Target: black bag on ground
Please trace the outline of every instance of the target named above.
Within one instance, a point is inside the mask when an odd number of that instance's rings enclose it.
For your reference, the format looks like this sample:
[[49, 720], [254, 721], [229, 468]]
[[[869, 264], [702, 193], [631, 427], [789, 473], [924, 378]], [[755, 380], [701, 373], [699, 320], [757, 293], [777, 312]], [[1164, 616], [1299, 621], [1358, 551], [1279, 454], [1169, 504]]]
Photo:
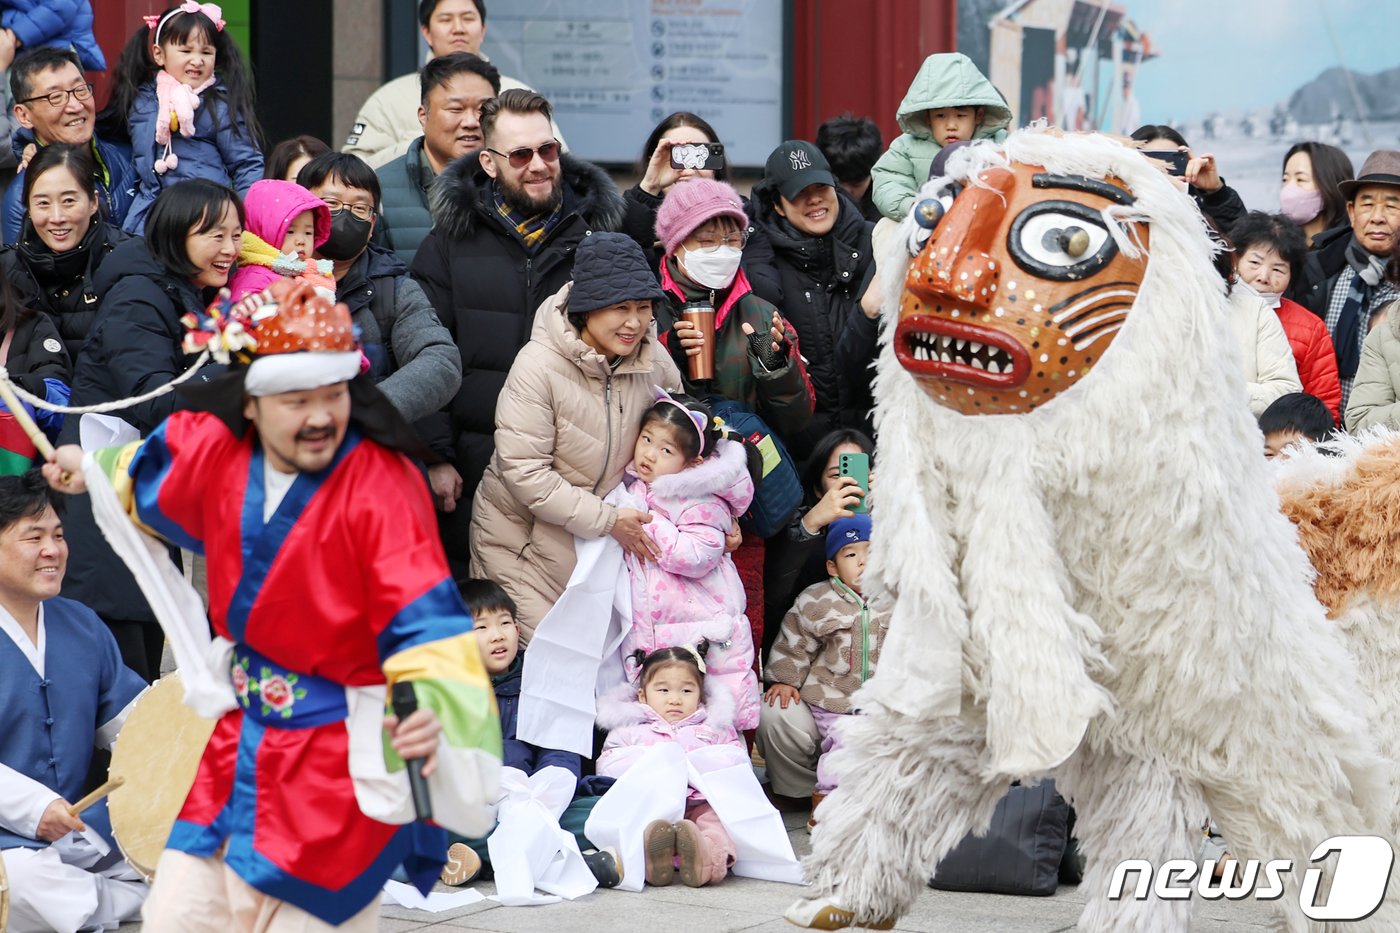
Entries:
[[1069, 834], [1070, 806], [1056, 790], [1053, 780], [1048, 779], [1033, 787], [1013, 785], [997, 805], [987, 834], [983, 837], [966, 836], [939, 864], [929, 886], [941, 890], [1035, 896], [1048, 896], [1055, 893]]

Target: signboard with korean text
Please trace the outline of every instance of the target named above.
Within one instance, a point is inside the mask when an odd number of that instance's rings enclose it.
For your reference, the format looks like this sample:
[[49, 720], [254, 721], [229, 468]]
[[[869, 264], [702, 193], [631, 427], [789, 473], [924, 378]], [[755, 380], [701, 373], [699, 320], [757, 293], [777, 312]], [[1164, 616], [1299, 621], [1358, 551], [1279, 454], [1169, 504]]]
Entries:
[[613, 163], [636, 163], [650, 130], [672, 111], [687, 110], [699, 114], [717, 129], [731, 165], [761, 166], [770, 150], [783, 139], [784, 3], [773, 0], [515, 0], [509, 4], [492, 4], [483, 50], [503, 74], [524, 82], [549, 98], [571, 151], [588, 160]]

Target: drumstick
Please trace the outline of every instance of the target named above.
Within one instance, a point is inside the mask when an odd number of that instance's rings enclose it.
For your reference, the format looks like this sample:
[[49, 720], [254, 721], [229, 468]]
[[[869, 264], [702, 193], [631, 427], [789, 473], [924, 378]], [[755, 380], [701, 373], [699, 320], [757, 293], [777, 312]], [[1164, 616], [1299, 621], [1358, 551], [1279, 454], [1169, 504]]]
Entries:
[[71, 816], [76, 816], [124, 784], [124, 778], [116, 777], [110, 779], [67, 808]]
[[0, 399], [6, 406], [29, 439], [46, 460], [52, 462], [55, 456], [53, 446], [17, 398], [9, 381], [7, 371], [0, 378]]

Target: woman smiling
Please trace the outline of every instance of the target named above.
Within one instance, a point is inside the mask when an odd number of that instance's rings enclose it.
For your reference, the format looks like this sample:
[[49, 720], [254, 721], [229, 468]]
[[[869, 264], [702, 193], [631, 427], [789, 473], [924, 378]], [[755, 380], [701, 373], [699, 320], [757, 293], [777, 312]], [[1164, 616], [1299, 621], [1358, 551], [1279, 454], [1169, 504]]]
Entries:
[[623, 234], [596, 232], [585, 238], [577, 250], [572, 281], [538, 309], [530, 342], [519, 353], [497, 402], [495, 452], [474, 499], [471, 529], [472, 576], [498, 581], [516, 602], [523, 640], [528, 641], [539, 621], [564, 590], [576, 564], [574, 538], [600, 538], [609, 534], [637, 556], [654, 560], [643, 513], [607, 504], [602, 499], [620, 482], [638, 436], [642, 413], [654, 403], [653, 385], [675, 391], [680, 375], [665, 352], [658, 352], [652, 305], [664, 298], [638, 245]]
[[[170, 382], [194, 361], [182, 352], [182, 315], [203, 311], [219, 289], [226, 285], [238, 251], [244, 215], [241, 202], [230, 189], [208, 180], [189, 180], [164, 189], [147, 215], [144, 238], [134, 237], [118, 245], [96, 276], [95, 289], [102, 309], [74, 367], [73, 405], [85, 406], [141, 395]], [[163, 637], [151, 610], [126, 567], [110, 549], [93, 522], [87, 496], [74, 496], [65, 517], [65, 532], [74, 552], [84, 554], [84, 560], [70, 562], [62, 594], [83, 602], [103, 618], [118, 641], [124, 663], [149, 680], [158, 677]], [[146, 436], [176, 408], [176, 394], [168, 393], [116, 413]], [[66, 419], [60, 440], [77, 444], [80, 418]], [[194, 377], [196, 382], [215, 376], [223, 367], [208, 364]]]
[[96, 182], [98, 172], [90, 147], [56, 143], [41, 148], [28, 165], [23, 177], [22, 200], [26, 210], [18, 245], [0, 252], [0, 266], [27, 306], [48, 315], [57, 328], [70, 360], [74, 360], [94, 323], [99, 309], [94, 281], [102, 263], [127, 236], [108, 224], [102, 212]]

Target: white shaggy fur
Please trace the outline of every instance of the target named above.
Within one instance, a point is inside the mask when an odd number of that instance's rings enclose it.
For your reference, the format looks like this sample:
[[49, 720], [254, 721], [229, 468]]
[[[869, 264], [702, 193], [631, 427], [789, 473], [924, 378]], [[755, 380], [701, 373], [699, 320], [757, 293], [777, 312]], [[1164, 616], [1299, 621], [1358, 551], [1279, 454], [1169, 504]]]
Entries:
[[[1195, 858], [1192, 827], [1208, 809], [1239, 857], [1293, 858], [1302, 870], [1314, 845], [1335, 833], [1365, 833], [1387, 825], [1394, 807], [1385, 769], [1369, 737], [1354, 665], [1309, 588], [1309, 567], [1271, 486], [1203, 222], [1189, 199], [1140, 154], [1104, 137], [1065, 137], [1023, 129], [998, 146], [978, 143], [955, 155], [950, 170], [971, 172], [1016, 160], [1058, 173], [1124, 179], [1137, 202], [1105, 214], [1149, 224], [1147, 276], [1125, 326], [1087, 378], [1031, 414], [969, 417], [934, 403], [897, 361], [891, 337], [904, 276], [887, 277], [884, 343], [876, 383], [881, 489], [900, 491], [890, 509], [872, 496], [875, 526], [866, 586], [893, 597], [896, 606], [879, 673], [857, 698], [866, 715], [854, 717], [833, 760], [842, 782], [823, 806], [806, 872], [818, 897], [833, 897], [866, 922], [905, 913], [938, 862], [968, 831], [984, 831], [1009, 779], [1053, 776], [1077, 807], [1090, 897], [1079, 928], [1094, 933], [1168, 933], [1188, 929], [1189, 901], [1110, 902], [1104, 895], [1114, 865], [1125, 858]], [[1306, 931], [1294, 877], [1280, 905], [1289, 931]], [[1397, 929], [1379, 914], [1347, 929]], [[904, 269], [908, 253], [884, 258], [883, 269]], [[908, 220], [893, 242], [903, 248], [914, 227]], [[1125, 231], [1114, 230], [1121, 249], [1137, 248]]]

